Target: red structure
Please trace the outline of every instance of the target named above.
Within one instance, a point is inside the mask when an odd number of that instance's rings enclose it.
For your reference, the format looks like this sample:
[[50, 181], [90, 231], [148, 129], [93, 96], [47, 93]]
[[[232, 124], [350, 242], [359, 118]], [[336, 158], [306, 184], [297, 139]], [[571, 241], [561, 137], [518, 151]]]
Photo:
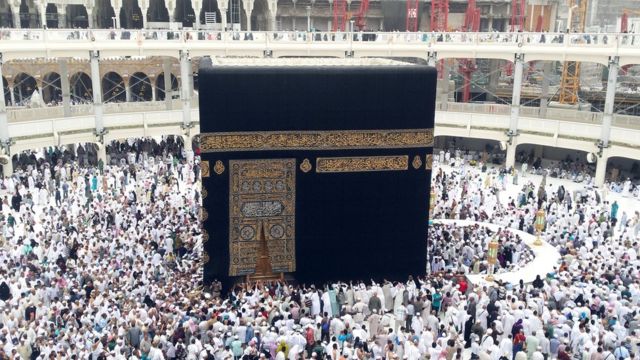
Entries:
[[[470, 102], [471, 86], [471, 79], [472, 75], [477, 69], [475, 59], [461, 59], [459, 62], [459, 71], [462, 75], [464, 80], [463, 87], [463, 95], [462, 102]], [[480, 23], [480, 9], [476, 7], [476, 0], [469, 0], [467, 10], [466, 10], [464, 23], [462, 31], [465, 32], [478, 32]]]
[[512, 0], [511, 13], [511, 32], [519, 32], [524, 31], [525, 11], [525, 0]]
[[347, 7], [346, 0], [334, 0], [333, 15], [332, 32], [341, 31], [345, 31], [347, 19], [347, 15], [346, 11]]
[[431, 32], [446, 32], [448, 29], [449, 2], [448, 0], [447, 0], [431, 0]]
[[[431, 26], [430, 30], [433, 32], [446, 32], [448, 29], [449, 1], [450, 0], [431, 0]], [[444, 60], [440, 60], [437, 64], [438, 79], [443, 79], [444, 67]]]
[[418, 11], [419, 9], [418, 4], [418, 0], [406, 0], [406, 31], [416, 32], [418, 29]]
[[369, 0], [361, 0], [360, 6], [358, 11], [356, 15], [355, 25], [358, 29], [360, 31], [364, 31], [366, 27], [366, 14], [368, 10], [369, 4]]

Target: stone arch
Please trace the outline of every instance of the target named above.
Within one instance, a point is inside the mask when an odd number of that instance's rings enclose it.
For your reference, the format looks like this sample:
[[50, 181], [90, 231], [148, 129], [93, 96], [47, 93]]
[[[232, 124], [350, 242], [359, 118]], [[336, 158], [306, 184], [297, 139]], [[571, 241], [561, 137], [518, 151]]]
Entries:
[[51, 72], [44, 75], [42, 79], [42, 97], [45, 104], [58, 103], [62, 101], [61, 80], [61, 76], [57, 73]]
[[96, 9], [94, 10], [96, 15], [96, 26], [99, 28], [113, 28], [113, 18], [115, 17], [115, 13], [113, 8], [111, 5], [110, 0], [96, 0]]
[[266, 31], [271, 30], [271, 14], [267, 0], [255, 0], [253, 9], [251, 15], [251, 20], [252, 30], [261, 31]]
[[[160, 101], [165, 100], [165, 92], [164, 73], [161, 73], [157, 76], [156, 81], [156, 96], [155, 100]], [[177, 78], [174, 74], [171, 74], [171, 91], [175, 91], [179, 90], [179, 86]]]
[[120, 16], [120, 27], [124, 29], [138, 29], [142, 28], [143, 24], [143, 15], [137, 0], [124, 0], [123, 5], [120, 11], [119, 18]]
[[135, 102], [148, 101], [152, 101], [153, 98], [152, 95], [153, 92], [151, 82], [148, 76], [144, 73], [140, 72], [135, 72], [129, 79], [129, 87], [131, 96], [130, 101]]
[[15, 105], [20, 106], [25, 105], [31, 97], [34, 91], [38, 91], [38, 85], [34, 77], [28, 74], [24, 73], [18, 73], [14, 78], [14, 86], [13, 90], [16, 103]]
[[30, 14], [29, 1], [27, 0], [21, 0], [20, 6], [19, 8], [20, 20], [19, 18], [21, 28], [30, 28], [31, 26], [30, 24], [32, 19], [32, 15]]
[[77, 103], [89, 103], [93, 99], [92, 88], [92, 84], [91, 79], [89, 75], [83, 72], [77, 72], [69, 78], [71, 98], [72, 102]]
[[58, 16], [59, 16], [58, 12], [57, 7], [56, 5], [52, 3], [48, 3], [45, 10], [45, 14], [46, 24], [47, 28], [58, 28], [59, 26]]
[[[202, 7], [199, 16], [199, 20], [201, 24], [205, 24], [205, 13], [210, 12], [215, 12], [216, 16], [216, 23], [220, 23], [222, 22], [221, 13], [219, 9], [218, 4], [216, 0], [203, 0]], [[223, 0], [226, 1], [228, 0]]]
[[147, 12], [147, 20], [150, 22], [170, 22], [170, 16], [167, 8], [165, 4], [164, 0], [150, 0], [150, 4], [149, 8]]
[[196, 20], [195, 13], [190, 0], [177, 0], [176, 5], [175, 14], [175, 21], [181, 22], [184, 27], [192, 27]]
[[78, 5], [73, 4], [67, 5], [67, 9], [68, 23], [69, 27], [78, 28], [88, 28], [89, 22], [89, 15], [85, 6], [83, 5]]
[[14, 24], [12, 11], [10, 6], [8, 0], [1, 0], [0, 3], [1, 4], [0, 8], [5, 9], [5, 11], [1, 12], [0, 13], [0, 27], [4, 27], [11, 28], [15, 27]]
[[110, 102], [126, 102], [126, 91], [125, 84], [124, 80], [122, 76], [114, 72], [109, 72], [104, 75], [102, 79], [103, 102], [107, 103]]

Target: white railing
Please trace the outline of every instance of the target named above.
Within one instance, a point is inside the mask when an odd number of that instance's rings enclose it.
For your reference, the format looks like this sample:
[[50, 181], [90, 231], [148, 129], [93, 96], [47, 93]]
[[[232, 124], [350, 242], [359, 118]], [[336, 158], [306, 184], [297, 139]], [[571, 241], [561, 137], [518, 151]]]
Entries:
[[277, 32], [243, 31], [181, 30], [119, 29], [115, 30], [107, 29], [8, 29], [0, 31], [0, 41], [36, 41], [53, 42], [68, 41], [83, 42], [106, 41], [131, 41], [135, 42], [156, 41], [189, 42], [219, 41], [224, 42], [247, 42], [267, 44], [272, 43], [331, 43], [364, 42], [384, 44], [450, 44], [454, 45], [465, 44], [477, 44], [533, 46], [540, 45], [578, 47], [609, 48], [623, 47], [628, 48], [640, 48], [640, 34], [604, 33], [513, 33], [509, 32], [473, 33], [449, 32], [442, 33], [420, 32], [413, 33], [399, 32], [317, 32], [283, 31]]

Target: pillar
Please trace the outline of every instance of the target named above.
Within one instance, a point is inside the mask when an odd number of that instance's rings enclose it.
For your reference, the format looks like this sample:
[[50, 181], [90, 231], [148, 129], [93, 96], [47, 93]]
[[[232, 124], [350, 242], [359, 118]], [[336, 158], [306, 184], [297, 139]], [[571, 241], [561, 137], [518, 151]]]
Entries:
[[606, 170], [608, 159], [607, 149], [604, 148], [603, 155], [598, 157], [596, 165], [596, 172], [594, 180], [596, 186], [601, 188], [604, 184], [606, 176]]
[[38, 5], [39, 12], [41, 25], [42, 28], [45, 28], [47, 23], [46, 18], [46, 8], [47, 4], [45, 0], [42, 0]]
[[16, 106], [15, 95], [14, 91], [14, 87], [10, 86], [9, 85], [10, 96], [11, 104], [12, 106]]
[[66, 5], [58, 4], [57, 3], [58, 21], [58, 28], [66, 28]]
[[549, 99], [549, 77], [551, 73], [552, 67], [552, 63], [549, 61], [545, 61], [543, 68], [543, 76], [541, 89], [540, 108], [539, 113], [541, 118], [546, 118], [547, 111]]
[[126, 95], [125, 101], [127, 102], [131, 102], [132, 100], [132, 98], [130, 84], [131, 79], [129, 78], [125, 78], [127, 79], [123, 79], [124, 83], [125, 91], [125, 97]]
[[277, 0], [273, 0], [268, 2], [269, 14], [269, 25], [268, 29], [271, 31], [277, 31], [277, 17], [276, 19], [277, 11]]
[[[94, 7], [85, 5], [86, 11], [87, 11], [87, 15], [88, 25], [89, 29], [93, 29], [95, 28], [94, 25], [95, 25], [94, 20], [95, 19], [93, 9], [94, 11]], [[91, 4], [91, 2], [90, 2], [86, 4]]]
[[[6, 106], [4, 94], [0, 97], [0, 144], [5, 150], [5, 152], [8, 156], [10, 153], [9, 149], [11, 141], [9, 135], [8, 122]], [[0, 52], [0, 79], [2, 79], [2, 55]], [[11, 161], [8, 162], [11, 163]]]
[[90, 63], [91, 73], [92, 87], [93, 99], [95, 122], [96, 133], [101, 135], [104, 131], [104, 127], [102, 95], [102, 91], [100, 74], [99, 67], [99, 51], [90, 51]]
[[156, 87], [155, 85], [156, 81], [155, 77], [153, 78], [149, 78], [149, 80], [151, 83], [152, 98], [151, 101], [155, 101], [156, 99]]
[[171, 63], [170, 59], [166, 58], [163, 62], [163, 68], [165, 96], [165, 102], [167, 110], [172, 110], [172, 98], [171, 94], [172, 90], [171, 77]]
[[603, 116], [603, 121], [601, 127], [601, 136], [600, 134], [601, 145], [606, 148], [609, 144], [609, 139], [611, 131], [611, 125], [613, 116], [615, 101], [615, 95], [619, 66], [619, 58], [616, 56], [609, 59], [608, 72], [608, 77]]
[[441, 105], [441, 110], [446, 111], [449, 97], [449, 85], [450, 87], [449, 72], [450, 70], [447, 61], [443, 61], [442, 69], [443, 73], [442, 78], [442, 90], [440, 99]]
[[516, 153], [517, 143], [517, 138], [513, 138], [510, 145], [509, 143], [507, 146], [506, 152], [505, 167], [508, 168], [515, 166]]
[[247, 19], [246, 26], [246, 31], [250, 31], [252, 30], [251, 23], [251, 15], [253, 8], [254, 5], [253, 0], [244, 0], [242, 1], [246, 16], [246, 21]]
[[427, 60], [427, 64], [430, 66], [435, 67], [437, 63], [437, 53], [435, 52], [429, 52], [428, 55]]
[[17, 7], [13, 7], [12, 10], [13, 16], [14, 26], [16, 29], [20, 29], [21, 27], [20, 13], [19, 8], [19, 4]]
[[180, 59], [181, 81], [181, 95], [183, 114], [183, 126], [188, 127], [191, 125], [191, 94], [192, 92], [190, 79], [192, 71], [191, 62], [188, 51], [180, 51]]
[[229, 4], [229, 0], [222, 0], [218, 2], [218, 6], [221, 14], [222, 30], [226, 32], [227, 26], [227, 13]]
[[63, 109], [64, 117], [68, 117], [71, 116], [70, 105], [70, 85], [69, 80], [67, 59], [63, 58], [59, 58], [60, 75], [63, 104]]
[[522, 86], [523, 71], [524, 65], [524, 54], [516, 54], [514, 64], [513, 86], [509, 130], [512, 134], [516, 135], [517, 133], [518, 122], [520, 107], [520, 102]]

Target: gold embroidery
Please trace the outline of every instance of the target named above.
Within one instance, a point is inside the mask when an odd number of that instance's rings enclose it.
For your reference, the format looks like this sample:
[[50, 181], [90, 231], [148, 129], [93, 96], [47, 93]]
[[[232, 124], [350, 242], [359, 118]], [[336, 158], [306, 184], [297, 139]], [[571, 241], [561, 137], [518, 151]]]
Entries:
[[308, 171], [312, 170], [312, 166], [309, 160], [310, 159], [305, 158], [301, 164], [300, 167], [301, 171], [302, 171], [305, 173], [310, 172]]
[[432, 168], [433, 159], [433, 155], [431, 154], [427, 154], [426, 157], [426, 170], [431, 170]]
[[333, 149], [372, 148], [398, 148], [429, 147], [433, 146], [433, 129], [416, 129], [414, 130], [379, 130], [323, 131], [273, 132], [261, 132], [207, 133], [201, 134], [201, 152], [240, 151], [277, 150]]
[[204, 160], [202, 161], [201, 162], [201, 176], [202, 178], [206, 178], [210, 176], [210, 173], [209, 162], [205, 160]]
[[422, 165], [422, 161], [419, 155], [415, 155], [412, 162], [412, 166], [415, 168], [413, 169], [419, 169]]
[[203, 235], [202, 233], [203, 239], [203, 243], [206, 243], [209, 239], [209, 235], [207, 231], [205, 230], [203, 230]]
[[408, 170], [408, 155], [401, 155], [399, 156], [380, 156], [358, 157], [344, 157], [322, 158], [318, 158], [316, 162], [316, 172], [321, 173], [352, 172], [377, 171], [389, 171]]
[[201, 209], [201, 215], [200, 213], [201, 221], [203, 222], [207, 220], [209, 215], [207, 210], [203, 207]]
[[207, 264], [210, 260], [210, 258], [207, 252], [205, 251], [203, 251], [203, 253], [202, 260], [203, 264]]
[[202, 186], [202, 190], [201, 191], [202, 195], [202, 199], [204, 199], [208, 196], [208, 192], [204, 186]]
[[217, 160], [214, 166], [214, 172], [219, 175], [220, 175], [225, 171], [225, 167], [221, 160]]
[[230, 176], [229, 205], [229, 251], [230, 257], [229, 276], [245, 275], [254, 273], [258, 254], [258, 227], [263, 223], [273, 272], [295, 272], [295, 187], [296, 159], [265, 159], [263, 160], [230, 160], [229, 165]]

